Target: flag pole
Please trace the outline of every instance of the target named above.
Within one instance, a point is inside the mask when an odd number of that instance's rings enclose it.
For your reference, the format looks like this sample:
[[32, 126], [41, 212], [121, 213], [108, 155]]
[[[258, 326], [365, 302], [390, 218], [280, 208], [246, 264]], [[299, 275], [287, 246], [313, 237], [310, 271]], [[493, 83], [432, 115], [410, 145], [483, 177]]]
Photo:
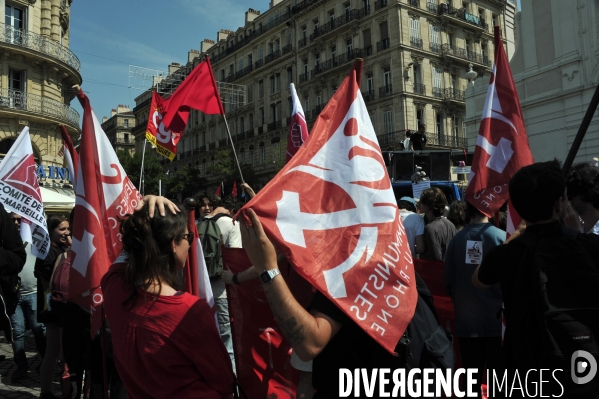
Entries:
[[143, 195], [142, 183], [143, 179], [144, 168], [145, 152], [147, 144], [147, 138], [145, 138], [144, 141], [144, 147], [142, 153], [142, 158], [140, 175], [139, 190], [142, 194]]
[[599, 104], [599, 86], [597, 86], [594, 94], [573, 142], [572, 146], [563, 165], [563, 171], [565, 175], [569, 170], [572, 165], [581, 144], [587, 131], [591, 121], [597, 108]]
[[245, 183], [237, 155], [232, 138], [230, 130], [225, 113], [222, 114], [225, 124], [226, 128], [231, 145], [233, 152], [235, 160], [237, 166], [239, 171], [242, 184]]

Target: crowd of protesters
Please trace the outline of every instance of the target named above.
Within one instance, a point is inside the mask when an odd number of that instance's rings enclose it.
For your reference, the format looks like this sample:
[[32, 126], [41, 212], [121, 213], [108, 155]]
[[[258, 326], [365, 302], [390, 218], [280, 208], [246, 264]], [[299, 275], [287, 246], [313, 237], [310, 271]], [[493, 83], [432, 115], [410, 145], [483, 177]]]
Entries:
[[[50, 254], [43, 261], [34, 257], [28, 244], [22, 245], [18, 235], [21, 219], [17, 214], [8, 215], [1, 205], [0, 296], [10, 318], [15, 368], [10, 379], [17, 384], [30, 373], [24, 349], [24, 332], [31, 329], [41, 360], [40, 370], [41, 398], [58, 398], [51, 388], [57, 366], [67, 377], [62, 397], [103, 397], [103, 373], [108, 373], [111, 398], [232, 397], [236, 394], [235, 378], [236, 369], [226, 291], [226, 285], [236, 285], [270, 274], [263, 286], [279, 326], [293, 348], [291, 364], [302, 373], [298, 385], [297, 398], [337, 397], [338, 381], [334, 378], [338, 368], [402, 367], [402, 357], [392, 357], [326, 297], [317, 292], [311, 303], [298, 303], [284, 278], [277, 278], [280, 265], [286, 262], [268, 239], [255, 212], [249, 210], [250, 222], [232, 220], [242, 204], [238, 200], [202, 193], [197, 195], [197, 230], [207, 235], [210, 223], [216, 224], [224, 247], [244, 247], [253, 266], [239, 273], [232, 273], [219, 258], [209, 272], [216, 305], [219, 331], [207, 302], [182, 291], [181, 276], [193, 237], [180, 206], [164, 198], [148, 196], [133, 214], [125, 216], [120, 225], [124, 251], [102, 280], [108, 329], [91, 341], [88, 313], [58, 296], [60, 272], [69, 267], [70, 228], [75, 221], [52, 215], [47, 222], [51, 240]], [[538, 260], [537, 252], [578, 251], [570, 256], [580, 264], [569, 284], [565, 276], [560, 280], [570, 305], [585, 308], [569, 319], [595, 318], [599, 300], [586, 297], [599, 281], [599, 168], [588, 164], [575, 165], [565, 177], [557, 160], [523, 167], [509, 182], [511, 201], [524, 221], [507, 240], [505, 211], [490, 217], [469, 202], [457, 200], [450, 204], [440, 188], [425, 189], [419, 198], [400, 197], [397, 204], [413, 258], [444, 263], [444, 284], [455, 310], [455, 336], [459, 346], [462, 367], [477, 369], [479, 380], [484, 381], [484, 369], [524, 370], [559, 366], [562, 358], [548, 355], [538, 321], [547, 316], [536, 307], [535, 291], [530, 285], [540, 269], [548, 279], [557, 278], [551, 267], [553, 260]], [[21, 286], [20, 296], [11, 301], [5, 277], [19, 274]], [[571, 396], [589, 393], [564, 384]], [[560, 335], [552, 335], [554, 347], [565, 346]], [[249, 198], [256, 194], [244, 183], [243, 188]], [[594, 381], [586, 389], [597, 389], [599, 385]], [[590, 346], [598, 345], [592, 336]]]

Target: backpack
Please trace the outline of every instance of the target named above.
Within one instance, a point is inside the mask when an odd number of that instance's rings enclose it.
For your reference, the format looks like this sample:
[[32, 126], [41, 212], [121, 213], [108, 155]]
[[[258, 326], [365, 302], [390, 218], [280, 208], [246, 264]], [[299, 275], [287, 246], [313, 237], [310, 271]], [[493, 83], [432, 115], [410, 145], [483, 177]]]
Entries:
[[[526, 253], [515, 277], [514, 300], [520, 307], [508, 320], [506, 335], [506, 344], [509, 348], [511, 366], [518, 369], [545, 368], [562, 369], [564, 377], [559, 380], [563, 383], [571, 382], [572, 365], [576, 362], [572, 359], [574, 352], [581, 350], [590, 353], [598, 362], [599, 358], [599, 297], [596, 292], [599, 285], [599, 268], [579, 240], [583, 239], [588, 240], [595, 237], [586, 237], [573, 230], [562, 228], [562, 235], [536, 238], [524, 233], [518, 240], [527, 246]], [[567, 394], [574, 393], [580, 389], [597, 389], [597, 383], [566, 387]]]
[[420, 276], [415, 272], [418, 294], [418, 301], [414, 315], [406, 331], [400, 340], [398, 346], [404, 346], [404, 350], [406, 355], [406, 369], [419, 368], [423, 369], [426, 368], [453, 369], [454, 365], [453, 340], [452, 334], [440, 326], [432, 294]]
[[209, 277], [213, 277], [220, 276], [223, 270], [223, 264], [221, 246], [221, 231], [217, 223], [217, 220], [224, 216], [230, 217], [229, 215], [223, 214], [218, 214], [211, 218], [205, 218], [198, 224], [198, 233], [200, 236], [200, 240], [206, 265], [208, 271]]
[[51, 299], [58, 302], [67, 303], [69, 288], [69, 275], [72, 258], [72, 251], [68, 251], [66, 254], [54, 270], [51, 279], [50, 289], [51, 291]]
[[0, 295], [3, 297], [5, 306], [6, 306], [5, 311], [8, 316], [13, 315], [17, 307], [20, 296], [21, 278], [17, 275], [11, 275], [9, 276], [0, 276]]

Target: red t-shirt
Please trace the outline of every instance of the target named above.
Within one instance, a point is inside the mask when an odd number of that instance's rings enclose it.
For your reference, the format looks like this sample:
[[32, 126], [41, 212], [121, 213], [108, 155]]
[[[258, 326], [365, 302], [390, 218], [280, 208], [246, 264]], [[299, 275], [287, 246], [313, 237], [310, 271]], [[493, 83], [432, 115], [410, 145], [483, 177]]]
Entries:
[[185, 293], [175, 296], [159, 296], [154, 302], [151, 295], [140, 292], [134, 307], [130, 310], [121, 304], [130, 296], [131, 291], [124, 279], [124, 264], [113, 264], [103, 278], [101, 284], [103, 292], [105, 309], [112, 334], [115, 364], [130, 398], [220, 398], [233, 393], [234, 377], [230, 359], [217, 330], [214, 317], [206, 301]]

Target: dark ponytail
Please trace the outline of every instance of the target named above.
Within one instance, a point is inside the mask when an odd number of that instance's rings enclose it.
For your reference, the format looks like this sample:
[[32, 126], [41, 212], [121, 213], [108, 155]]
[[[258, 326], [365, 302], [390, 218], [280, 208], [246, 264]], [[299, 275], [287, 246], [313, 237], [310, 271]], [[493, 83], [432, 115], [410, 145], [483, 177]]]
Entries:
[[128, 263], [125, 270], [125, 278], [132, 292], [131, 296], [125, 303], [131, 302], [132, 307], [137, 297], [138, 288], [145, 292], [154, 284], [158, 284], [158, 292], [160, 292], [163, 282], [175, 289], [179, 289], [181, 285], [180, 276], [177, 269], [171, 243], [175, 240], [176, 244], [182, 239], [187, 223], [186, 216], [182, 213], [173, 213], [166, 207], [165, 216], [161, 216], [155, 208], [154, 217], [150, 218], [147, 203], [143, 208], [127, 216], [121, 221], [120, 230], [122, 236], [123, 248], [128, 257]]

